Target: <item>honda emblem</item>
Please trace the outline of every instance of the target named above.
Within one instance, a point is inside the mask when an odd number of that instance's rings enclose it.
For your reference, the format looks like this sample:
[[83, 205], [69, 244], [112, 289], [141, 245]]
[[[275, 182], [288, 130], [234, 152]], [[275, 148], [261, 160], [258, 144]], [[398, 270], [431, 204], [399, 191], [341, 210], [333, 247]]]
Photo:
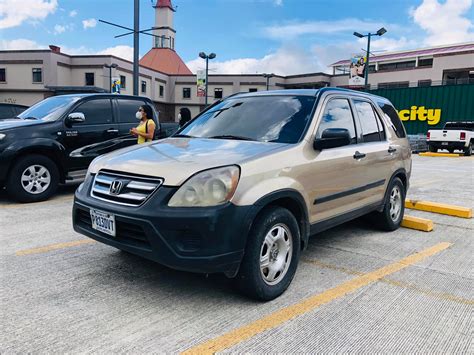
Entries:
[[121, 191], [123, 187], [123, 182], [120, 180], [113, 180], [111, 184], [109, 189], [109, 193], [112, 195], [116, 195], [120, 194]]

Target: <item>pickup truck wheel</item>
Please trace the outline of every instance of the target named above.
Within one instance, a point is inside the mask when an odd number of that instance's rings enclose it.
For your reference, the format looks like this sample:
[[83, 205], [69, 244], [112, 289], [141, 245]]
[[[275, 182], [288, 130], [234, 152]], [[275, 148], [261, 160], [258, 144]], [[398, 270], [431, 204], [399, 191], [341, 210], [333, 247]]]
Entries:
[[298, 224], [292, 213], [285, 208], [277, 207], [271, 207], [264, 211], [256, 220], [250, 232], [244, 256], [236, 281], [240, 290], [249, 297], [264, 301], [269, 301], [281, 295], [289, 286], [296, 272], [300, 250], [300, 236]]
[[6, 186], [7, 191], [11, 198], [20, 202], [35, 202], [48, 199], [56, 190], [59, 182], [59, 175], [58, 170], [54, 162], [45, 156], [37, 155], [29, 155], [19, 159], [11, 170]]
[[429, 145], [429, 151], [432, 152], [437, 152], [438, 149], [431, 145]]
[[372, 221], [376, 224], [383, 230], [388, 231], [393, 231], [399, 228], [404, 215], [406, 191], [402, 181], [398, 178], [394, 178], [391, 182], [387, 189], [387, 195], [384, 207], [383, 212], [376, 212], [372, 214]]
[[472, 144], [473, 146], [472, 141], [466, 149], [465, 147], [464, 154], [466, 156], [471, 156], [472, 154]]
[[448, 149], [448, 151], [451, 155], [452, 154], [454, 153], [454, 149]]

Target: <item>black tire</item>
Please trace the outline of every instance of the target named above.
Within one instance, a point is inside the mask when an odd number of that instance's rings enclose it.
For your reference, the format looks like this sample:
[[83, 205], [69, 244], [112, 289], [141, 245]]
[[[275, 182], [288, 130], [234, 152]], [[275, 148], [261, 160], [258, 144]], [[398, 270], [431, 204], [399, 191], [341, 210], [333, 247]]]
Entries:
[[[241, 292], [252, 298], [263, 301], [268, 301], [276, 298], [282, 294], [289, 286], [296, 272], [300, 253], [300, 231], [296, 220], [292, 213], [285, 208], [277, 207], [269, 207], [260, 214], [255, 221], [249, 234], [246, 248], [239, 272], [236, 278], [237, 285]], [[268, 245], [265, 241], [267, 234], [281, 230], [286, 231], [283, 237], [277, 240], [286, 240], [286, 236], [292, 243], [285, 243], [286, 247], [277, 250], [283, 250], [281, 254], [277, 252], [275, 256], [273, 248], [269, 249]], [[264, 278], [271, 278], [270, 272], [270, 268], [261, 268], [260, 262], [262, 253], [269, 255], [269, 265], [273, 265], [274, 269], [279, 268], [279, 263], [283, 271], [275, 273], [274, 284], [270, 284]], [[287, 247], [287, 252], [283, 249]], [[272, 257], [276, 257], [273, 261]]]
[[438, 149], [431, 145], [429, 145], [429, 151], [432, 152], [437, 152], [438, 150]]
[[471, 142], [468, 147], [464, 150], [464, 156], [471, 156], [472, 154], [472, 146], [473, 146], [472, 142]]
[[452, 154], [454, 153], [454, 149], [448, 149], [448, 151], [451, 155]]
[[[381, 229], [387, 231], [393, 231], [399, 228], [401, 223], [403, 219], [405, 207], [405, 199], [406, 195], [405, 186], [399, 178], [394, 178], [391, 182], [387, 188], [386, 197], [384, 208], [382, 212], [374, 212], [371, 216], [371, 220]], [[391, 198], [395, 188], [400, 192], [399, 199], [401, 203], [399, 213], [395, 216], [393, 211], [391, 209]]]
[[[11, 198], [19, 202], [36, 202], [48, 199], [57, 189], [59, 181], [59, 174], [57, 166], [52, 160], [45, 156], [39, 155], [27, 155], [19, 159], [12, 168], [9, 175], [6, 186], [7, 192]], [[37, 173], [36, 180], [32, 176], [34, 182], [30, 191], [29, 192], [25, 186], [27, 182], [22, 183], [22, 175], [27, 172], [27, 168], [29, 173]], [[41, 168], [45, 169], [45, 173]]]

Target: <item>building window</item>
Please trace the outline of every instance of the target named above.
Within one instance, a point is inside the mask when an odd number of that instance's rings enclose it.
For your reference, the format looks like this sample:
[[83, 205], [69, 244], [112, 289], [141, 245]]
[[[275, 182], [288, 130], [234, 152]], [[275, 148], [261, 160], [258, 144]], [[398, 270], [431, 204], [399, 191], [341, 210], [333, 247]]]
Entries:
[[368, 69], [369, 71], [369, 73], [375, 73], [376, 71], [376, 66], [374, 65], [369, 65]]
[[126, 77], [124, 75], [120, 75], [120, 85], [122, 89], [126, 89]]
[[421, 67], [429, 67], [433, 65], [433, 58], [430, 58], [426, 59], [419, 59], [418, 62], [418, 66]]
[[416, 63], [416, 61], [408, 61], [404, 62], [386, 63], [379, 64], [379, 66], [378, 70], [381, 71], [397, 70], [414, 68]]
[[217, 99], [222, 99], [223, 97], [223, 89], [221, 88], [215, 88], [214, 91], [214, 98]]
[[419, 80], [418, 83], [418, 87], [427, 87], [431, 86], [432, 81], [429, 79], [425, 80]]
[[85, 73], [85, 85], [88, 86], [94, 86], [95, 84], [95, 82], [94, 73]]
[[163, 85], [159, 85], [159, 97], [163, 97], [164, 95], [164, 87]]
[[146, 93], [146, 88], [147, 90], [146, 85], [146, 81], [143, 81], [142, 79], [141, 84], [141, 93]]
[[407, 81], [405, 82], [398, 82], [380, 83], [378, 84], [378, 88], [380, 89], [384, 89], [401, 88], [408, 88], [409, 86], [409, 82]]
[[191, 97], [191, 88], [183, 88], [182, 94], [184, 99], [190, 99]]
[[41, 83], [43, 82], [42, 73], [42, 69], [40, 68], [33, 68], [32, 71], [32, 79], [33, 83]]
[[0, 68], [0, 82], [6, 82], [6, 69], [4, 68]]
[[249, 92], [256, 92], [259, 90], [256, 88], [249, 88]]

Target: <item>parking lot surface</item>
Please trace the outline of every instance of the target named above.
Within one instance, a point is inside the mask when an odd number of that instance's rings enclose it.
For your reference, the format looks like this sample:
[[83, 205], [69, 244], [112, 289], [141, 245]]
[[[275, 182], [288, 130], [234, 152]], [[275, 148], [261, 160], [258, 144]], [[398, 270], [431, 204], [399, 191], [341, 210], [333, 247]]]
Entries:
[[[473, 220], [406, 209], [406, 214], [433, 219], [434, 230], [428, 233], [402, 228], [392, 233], [380, 232], [363, 220], [357, 220], [312, 237], [309, 247], [303, 254], [293, 283], [283, 296], [269, 303], [254, 302], [236, 293], [231, 281], [220, 275], [202, 275], [175, 271], [95, 242], [72, 231], [71, 212], [74, 186], [66, 186], [50, 201], [22, 205], [9, 201], [4, 193], [0, 193], [1, 284], [1, 320], [0, 353], [107, 352], [148, 353], [209, 352], [322, 352], [473, 353], [473, 308], [474, 304], [473, 245]], [[451, 158], [414, 156], [409, 198], [474, 207], [474, 159], [469, 157]]]

